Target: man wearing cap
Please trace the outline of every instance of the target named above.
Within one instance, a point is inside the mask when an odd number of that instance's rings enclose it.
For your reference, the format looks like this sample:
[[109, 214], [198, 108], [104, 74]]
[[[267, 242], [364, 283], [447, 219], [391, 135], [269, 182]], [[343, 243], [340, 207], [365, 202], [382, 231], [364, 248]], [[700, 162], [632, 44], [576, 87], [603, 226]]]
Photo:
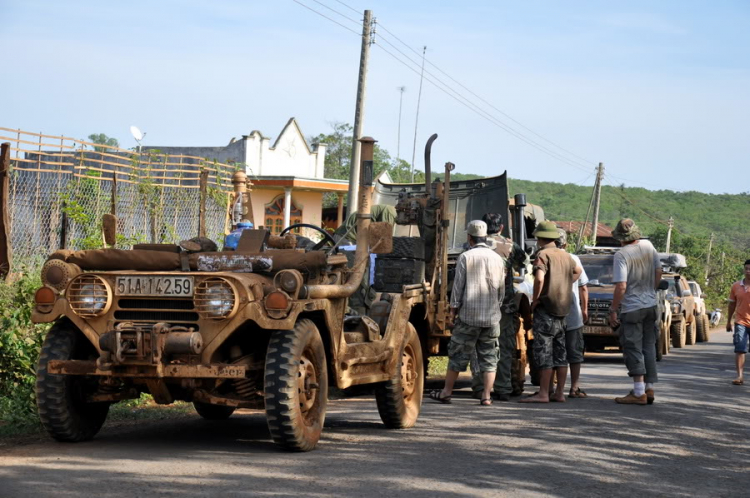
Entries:
[[498, 352], [498, 338], [500, 334], [501, 305], [504, 288], [505, 267], [503, 259], [486, 245], [487, 226], [483, 221], [476, 220], [470, 222], [467, 228], [467, 238], [470, 249], [461, 254], [457, 260], [451, 298], [450, 322], [454, 327], [448, 347], [449, 360], [444, 389], [430, 391], [430, 398], [443, 403], [450, 403], [454, 384], [460, 372], [465, 371], [471, 359], [472, 354], [476, 352], [479, 369], [482, 373], [484, 383], [480, 404], [487, 407], [493, 403], [490, 395], [495, 376]]
[[656, 344], [657, 332], [656, 323], [657, 311], [656, 292], [662, 276], [662, 270], [657, 251], [648, 240], [640, 240], [641, 234], [639, 229], [632, 219], [620, 219], [611, 235], [622, 244], [622, 248], [614, 255], [613, 270], [613, 281], [615, 289], [609, 317], [610, 324], [614, 329], [621, 325], [619, 335], [628, 374], [633, 380], [634, 386], [632, 391], [624, 397], [615, 398], [616, 403], [644, 405], [653, 403], [654, 397], [653, 385], [657, 382], [656, 357]]
[[[534, 343], [533, 348], [534, 359], [540, 374], [539, 392], [520, 401], [526, 403], [547, 403], [551, 401], [565, 402], [564, 387], [567, 375], [567, 364], [565, 329], [565, 317], [569, 314], [572, 298], [572, 287], [582, 273], [582, 268], [578, 267], [567, 252], [556, 247], [556, 240], [560, 237], [555, 224], [549, 221], [540, 222], [534, 233], [537, 239], [539, 250], [533, 265], [534, 285], [532, 306]], [[553, 367], [557, 375], [558, 383], [554, 394], [550, 393]]]
[[[588, 278], [580, 260], [575, 254], [568, 254], [582, 271], [578, 281], [573, 283], [572, 290], [573, 294], [569, 313], [566, 317], [566, 329], [565, 333], [566, 341], [566, 353], [570, 371], [571, 383], [569, 398], [587, 398], [586, 393], [579, 388], [581, 365], [584, 360], [584, 348], [583, 327], [588, 318]], [[562, 228], [558, 228], [559, 237], [556, 244], [561, 249], [566, 250], [567, 244], [567, 233]]]
[[[487, 224], [487, 245], [504, 259], [506, 273], [504, 295], [502, 303], [502, 315], [500, 323], [499, 356], [493, 390], [494, 399], [500, 401], [509, 401], [513, 391], [512, 380], [512, 362], [516, 347], [516, 327], [514, 321], [516, 306], [514, 298], [513, 277], [513, 271], [524, 268], [528, 259], [526, 253], [515, 243], [501, 235], [504, 226], [502, 215], [494, 213], [486, 213], [481, 219]], [[475, 398], [482, 398], [483, 380], [474, 356], [471, 363], [472, 373], [472, 389]]]

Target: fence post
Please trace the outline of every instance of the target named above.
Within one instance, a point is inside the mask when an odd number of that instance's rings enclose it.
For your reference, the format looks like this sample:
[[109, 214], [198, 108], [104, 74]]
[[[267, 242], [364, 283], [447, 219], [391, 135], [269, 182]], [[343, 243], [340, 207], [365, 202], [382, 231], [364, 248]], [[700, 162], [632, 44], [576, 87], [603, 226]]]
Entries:
[[8, 222], [9, 188], [10, 152], [10, 142], [4, 142], [0, 147], [0, 246], [0, 276], [7, 276], [10, 271], [11, 261], [11, 254], [9, 224]]
[[208, 177], [209, 171], [206, 169], [202, 169], [200, 173], [199, 187], [200, 191], [199, 220], [199, 237], [206, 237], [206, 225], [205, 218]]

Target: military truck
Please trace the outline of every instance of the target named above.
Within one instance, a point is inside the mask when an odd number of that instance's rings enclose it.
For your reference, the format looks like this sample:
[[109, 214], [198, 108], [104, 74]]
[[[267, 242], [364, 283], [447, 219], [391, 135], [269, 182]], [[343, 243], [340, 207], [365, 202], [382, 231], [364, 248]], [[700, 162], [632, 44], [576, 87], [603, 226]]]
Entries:
[[[373, 203], [393, 206], [397, 214], [394, 244], [407, 248], [401, 252], [398, 260], [379, 255], [375, 263], [375, 290], [387, 293], [391, 286], [416, 285], [423, 281], [429, 290], [424, 302], [415, 304], [409, 322], [414, 324], [423, 346], [425, 362], [431, 356], [446, 354], [451, 332], [446, 326], [454, 267], [459, 255], [465, 250], [467, 223], [488, 213], [501, 213], [505, 221], [502, 235], [515, 241], [530, 252], [534, 250], [537, 242], [526, 234], [532, 234], [538, 221], [544, 221], [544, 213], [540, 207], [526, 203], [525, 196], [520, 194], [509, 200], [507, 173], [494, 177], [469, 180], [451, 181], [450, 173], [455, 165], [447, 162], [442, 181], [431, 181], [430, 148], [437, 135], [432, 135], [425, 149], [425, 167], [426, 177], [424, 183], [398, 184], [376, 181]], [[517, 291], [515, 296], [517, 343], [513, 369], [513, 390], [519, 394], [523, 389], [526, 369], [531, 358], [526, 353], [532, 342], [530, 301], [532, 288], [527, 275], [517, 275], [515, 279]], [[536, 380], [535, 369], [531, 367], [532, 382]], [[415, 244], [406, 242], [410, 239], [420, 241]]]
[[[238, 408], [264, 409], [273, 441], [287, 450], [306, 451], [315, 448], [324, 426], [329, 386], [341, 388], [366, 384], [374, 387], [379, 415], [387, 428], [409, 428], [416, 423], [421, 407], [424, 377], [421, 339], [409, 317], [424, 320], [424, 305], [430, 286], [426, 282], [399, 288], [379, 310], [378, 318], [349, 314], [347, 300], [362, 282], [369, 253], [389, 253], [392, 242], [392, 225], [370, 223], [373, 139], [363, 138], [356, 253], [351, 269], [329, 235], [320, 229], [323, 241], [307, 252], [293, 247], [273, 249], [267, 230], [245, 230], [236, 251], [185, 250], [174, 244], [147, 245], [130, 250], [59, 251], [51, 255], [41, 271], [44, 285], [36, 293], [32, 321], [53, 324], [44, 341], [37, 372], [36, 392], [40, 421], [55, 440], [74, 442], [90, 439], [100, 430], [113, 403], [150, 393], [159, 405], [181, 400], [192, 402], [199, 415], [208, 420], [227, 419]], [[243, 172], [234, 176], [235, 184], [243, 184]]]

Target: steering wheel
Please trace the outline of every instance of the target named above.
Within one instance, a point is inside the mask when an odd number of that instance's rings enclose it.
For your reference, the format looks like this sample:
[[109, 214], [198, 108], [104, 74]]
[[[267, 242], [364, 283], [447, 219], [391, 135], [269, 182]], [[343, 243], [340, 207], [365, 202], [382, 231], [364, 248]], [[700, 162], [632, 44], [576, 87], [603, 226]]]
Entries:
[[333, 247], [336, 243], [335, 239], [325, 230], [317, 226], [311, 224], [301, 223], [297, 224], [293, 224], [283, 229], [279, 235], [282, 236], [294, 229], [299, 228], [309, 228], [314, 230], [322, 234], [324, 238], [319, 242], [314, 245], [310, 250], [320, 250], [327, 242]]

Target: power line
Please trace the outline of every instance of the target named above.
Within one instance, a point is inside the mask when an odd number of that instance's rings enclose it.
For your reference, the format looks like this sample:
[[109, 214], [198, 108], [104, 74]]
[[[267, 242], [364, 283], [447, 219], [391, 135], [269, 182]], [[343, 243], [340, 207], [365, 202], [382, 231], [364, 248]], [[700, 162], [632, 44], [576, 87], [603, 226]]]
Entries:
[[361, 22], [346, 15], [321, 2], [317, 0], [311, 0], [318, 4], [327, 9], [337, 14], [346, 19], [351, 21], [356, 24], [360, 26]]
[[301, 2], [297, 0], [291, 0], [294, 2], [316, 14], [328, 20], [353, 33], [358, 36], [361, 36], [361, 34], [353, 29], [350, 28], [333, 19]]
[[356, 9], [345, 3], [339, 0], [334, 0], [338, 3], [359, 14], [360, 12]]

